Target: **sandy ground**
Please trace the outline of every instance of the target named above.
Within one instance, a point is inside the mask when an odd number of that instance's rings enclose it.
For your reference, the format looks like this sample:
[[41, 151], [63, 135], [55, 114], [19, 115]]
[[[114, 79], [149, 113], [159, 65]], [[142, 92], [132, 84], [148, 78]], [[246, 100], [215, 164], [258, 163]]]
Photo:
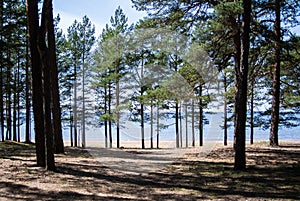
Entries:
[[46, 171], [42, 168], [35, 167], [34, 147], [22, 144], [8, 143], [0, 143], [0, 200], [189, 200], [300, 200], [300, 143], [285, 142], [280, 147], [272, 148], [263, 143], [259, 143], [247, 147], [247, 172], [233, 172], [233, 154], [232, 146], [224, 147], [219, 144], [212, 144], [202, 148], [173, 149], [169, 148], [140, 150], [136, 148], [108, 149], [90, 147], [86, 150], [78, 148], [66, 148], [66, 154], [56, 155], [57, 172]]
[[[123, 141], [122, 144], [121, 149], [117, 149], [115, 148], [111, 149], [99, 148], [97, 147], [99, 143], [93, 142], [89, 142], [86, 150], [91, 154], [94, 159], [99, 161], [105, 166], [124, 173], [129, 174], [136, 174], [156, 172], [170, 165], [176, 161], [180, 160], [184, 158], [186, 154], [194, 153], [198, 153], [204, 157], [212, 151], [216, 146], [220, 145], [220, 142], [207, 142], [203, 147], [185, 148], [176, 149], [174, 141], [160, 141], [160, 149], [139, 149], [140, 143], [139, 141]], [[150, 147], [150, 145], [146, 143], [146, 147]]]

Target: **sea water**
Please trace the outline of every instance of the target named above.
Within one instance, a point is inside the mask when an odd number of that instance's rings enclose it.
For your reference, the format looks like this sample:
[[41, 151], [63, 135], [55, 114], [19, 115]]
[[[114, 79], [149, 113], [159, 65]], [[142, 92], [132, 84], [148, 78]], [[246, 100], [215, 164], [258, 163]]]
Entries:
[[[208, 120], [203, 129], [204, 141], [224, 141], [224, 131], [221, 127], [223, 124], [223, 114], [219, 113], [217, 114], [210, 114], [205, 116]], [[141, 141], [141, 130], [140, 123], [127, 122], [125, 123], [121, 123], [120, 134], [120, 141]], [[176, 137], [175, 130], [175, 119], [166, 119], [159, 122], [168, 126], [159, 130], [159, 137], [160, 141], [175, 141]], [[283, 127], [279, 128], [279, 141], [300, 141], [300, 126], [289, 128]], [[87, 126], [86, 134], [86, 138], [87, 142], [101, 141], [103, 142], [105, 138], [104, 135], [104, 128], [98, 128]], [[178, 132], [181, 133], [183, 144], [185, 144], [187, 135], [189, 145], [192, 139], [192, 127], [190, 121], [186, 127], [185, 120], [182, 120], [181, 127], [183, 128]], [[268, 129], [265, 130], [256, 126], [254, 129], [254, 141], [269, 141], [270, 130]], [[149, 141], [151, 137], [151, 131], [149, 123], [145, 123], [145, 140]], [[227, 135], [228, 142], [233, 141], [234, 137], [234, 129], [232, 125], [227, 131]], [[197, 122], [195, 122], [195, 127], [194, 131], [195, 135], [195, 141], [198, 142], [199, 140], [199, 132]], [[156, 123], [153, 126], [153, 140], [155, 144], [157, 138], [157, 134]], [[69, 142], [70, 139], [70, 133], [67, 128], [64, 132], [64, 139]], [[112, 131], [112, 137], [113, 141], [116, 141], [116, 128], [117, 127], [113, 126]], [[250, 129], [248, 126], [246, 129], [246, 140], [250, 142]], [[78, 134], [80, 137], [80, 130]]]

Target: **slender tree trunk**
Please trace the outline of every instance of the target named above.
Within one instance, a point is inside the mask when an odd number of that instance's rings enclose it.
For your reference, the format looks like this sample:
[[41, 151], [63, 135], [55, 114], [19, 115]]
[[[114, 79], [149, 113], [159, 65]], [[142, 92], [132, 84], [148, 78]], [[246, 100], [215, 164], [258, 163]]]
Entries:
[[251, 83], [251, 92], [250, 107], [250, 144], [252, 145], [254, 142], [254, 85], [255, 83], [254, 78]]
[[[75, 146], [74, 145], [73, 132], [73, 126], [74, 128], [73, 121], [73, 115], [71, 109], [70, 111], [70, 139], [71, 147]], [[71, 101], [71, 97], [70, 100], [70, 105], [72, 105]]]
[[281, 28], [280, 24], [281, 22], [280, 11], [281, 9], [280, 4], [280, 0], [275, 0], [275, 12], [276, 16], [275, 23], [275, 53], [274, 51], [275, 62], [273, 76], [273, 90], [272, 97], [273, 95], [272, 104], [271, 127], [270, 132], [270, 145], [273, 146], [277, 146], [279, 145], [278, 138], [279, 116], [280, 110], [280, 66], [281, 58], [280, 60], [281, 48]]
[[17, 67], [14, 71], [14, 86], [13, 105], [13, 140], [19, 142], [20, 140], [20, 123], [19, 119], [20, 113], [19, 100], [20, 89], [19, 91], [19, 83], [20, 75], [19, 77], [20, 71], [20, 56], [18, 52], [17, 54]]
[[73, 122], [74, 121], [70, 120], [70, 128], [69, 132], [70, 140], [70, 146], [73, 147], [74, 146], [73, 131]]
[[109, 83], [109, 87], [108, 92], [109, 94], [108, 107], [109, 119], [110, 117], [109, 122], [109, 126], [108, 124], [109, 128], [109, 148], [112, 148], [112, 125], [111, 114], [112, 116], [111, 109], [111, 100], [112, 98], [111, 93], [112, 95], [111, 88], [111, 83]]
[[[105, 142], [105, 148], [108, 148], [108, 122], [106, 118], [105, 118], [104, 122]], [[108, 96], [107, 91], [107, 84], [105, 84], [104, 89], [104, 111], [106, 116], [107, 114], [107, 103], [108, 99], [107, 101]]]
[[[175, 100], [175, 134], [176, 144], [176, 148], [179, 148], [179, 143], [180, 145], [179, 140], [179, 107], [178, 100]], [[174, 59], [175, 63], [175, 67], [174, 71], [177, 72], [178, 70], [178, 57], [176, 54]]]
[[234, 170], [244, 170], [246, 167], [245, 139], [246, 122], [247, 104], [247, 84], [248, 68], [249, 46], [250, 25], [251, 17], [251, 0], [243, 0], [243, 25], [242, 29], [243, 31], [241, 39], [242, 39], [242, 43], [240, 43], [240, 38], [238, 34], [235, 38], [239, 40], [238, 45], [235, 39], [236, 53], [237, 51], [236, 59], [241, 58], [241, 61], [236, 62], [235, 68], [236, 80], [235, 109], [235, 122], [234, 135], [235, 133], [234, 142], [235, 157]]
[[111, 119], [108, 123], [109, 131], [109, 148], [112, 148], [112, 123]]
[[56, 47], [55, 36], [52, 10], [53, 10], [52, 2], [53, 1], [49, 2], [48, 15], [48, 19], [49, 21], [47, 26], [48, 30], [48, 34], [47, 39], [48, 37], [49, 55], [49, 61], [51, 84], [51, 108], [53, 120], [53, 127], [54, 145], [54, 149], [55, 153], [59, 154], [60, 153], [64, 153], [64, 148], [62, 132], [61, 117], [60, 97], [59, 94], [58, 73], [57, 61], [56, 56]]
[[182, 148], [183, 141], [182, 128], [182, 107], [180, 103], [179, 112], [180, 110], [179, 121], [179, 126], [180, 130], [179, 128], [179, 133], [180, 147]]
[[[6, 62], [6, 82], [5, 89], [6, 87], [4, 94], [6, 91], [6, 117], [5, 115], [6, 121], [6, 140], [12, 140], [12, 127], [11, 122], [12, 124], [11, 117], [12, 119], [11, 110], [11, 78], [12, 70], [13, 66], [10, 61], [12, 60], [11, 55], [11, 49], [12, 34], [10, 30], [9, 29], [7, 33], [6, 49], [3, 49], [6, 53], [7, 58], [6, 59], [10, 62]], [[7, 6], [7, 9], [9, 9], [8, 13], [6, 17], [9, 19], [11, 18], [12, 13], [11, 9], [13, 9], [9, 6]]]
[[119, 123], [120, 115], [119, 111], [120, 99], [120, 88], [119, 75], [120, 61], [117, 62], [116, 71], [116, 77], [117, 75], [116, 82], [116, 124], [117, 144], [117, 148], [120, 148], [120, 121]]
[[81, 131], [81, 127], [79, 127], [78, 132], [78, 136], [77, 134], [78, 140], [77, 138], [78, 146], [80, 145], [80, 141]]
[[185, 123], [186, 135], [186, 147], [188, 147], [188, 105], [186, 102], [185, 109], [185, 114], [186, 118], [184, 119], [186, 119]]
[[[3, 100], [4, 102], [3, 89], [3, 79], [1, 79], [0, 90], [0, 95], [2, 100], [0, 102], [0, 124], [1, 128], [0, 133], [1, 131], [1, 138], [3, 142], [5, 140], [4, 125], [4, 107]], [[1, 61], [1, 65], [0, 74], [1, 78], [3, 76], [3, 72], [2, 70], [3, 66], [2, 65], [2, 61]], [[2, 60], [2, 54], [1, 56], [1, 60]]]
[[223, 79], [224, 87], [224, 95], [225, 93], [224, 98], [224, 146], [227, 146], [228, 131], [227, 118], [228, 114], [227, 113], [227, 76], [225, 71], [224, 76], [224, 81]]
[[[0, 96], [2, 100], [0, 102], [0, 126], [1, 138], [3, 142], [5, 140], [4, 125], [4, 106], [3, 101], [4, 103], [3, 88], [3, 79], [2, 79], [0, 81]], [[0, 75], [1, 79], [3, 76], [3, 46], [1, 46], [0, 49]], [[0, 23], [0, 30], [4, 29], [3, 28], [3, 0], [0, 0], [0, 16], [1, 14]], [[1, 33], [0, 38], [1, 42], [3, 38]]]
[[160, 124], [159, 126], [160, 122], [160, 115], [159, 108], [159, 104], [157, 104], [157, 131], [155, 132], [157, 132], [156, 136], [157, 134], [156, 138], [157, 136], [157, 141], [156, 146], [158, 150], [159, 148], [159, 144], [160, 130]]
[[105, 133], [105, 148], [108, 148], [108, 122], [106, 119], [104, 122], [105, 129], [104, 127], [105, 131], [104, 130]]
[[144, 89], [145, 91], [144, 86], [145, 88], [144, 83], [144, 54], [142, 54], [141, 73], [140, 71], [141, 75], [140, 81], [141, 83], [140, 89], [141, 91], [141, 103], [140, 107], [141, 113], [141, 137], [142, 149], [145, 149], [145, 137], [144, 120], [144, 108], [143, 99]]
[[[12, 113], [11, 106], [11, 84], [10, 86], [11, 80], [11, 72], [12, 66], [9, 64], [7, 67], [7, 78], [6, 76], [7, 81], [6, 86], [7, 90], [6, 105], [6, 128], [7, 126], [6, 135], [6, 139], [8, 140], [12, 140], [12, 116], [11, 111]], [[8, 60], [11, 60], [11, 56], [10, 49], [8, 46], [7, 54]]]
[[30, 77], [29, 60], [30, 59], [29, 54], [29, 39], [27, 35], [26, 40], [26, 65], [25, 74], [26, 72], [25, 79], [25, 87], [26, 111], [25, 135], [25, 143], [30, 143], [31, 141], [31, 133], [30, 128], [31, 120], [31, 111], [30, 96], [30, 92], [31, 86]]
[[[86, 146], [86, 138], [85, 129], [86, 131], [85, 124], [86, 126], [85, 117], [85, 75], [86, 71], [85, 66], [85, 57], [84, 52], [82, 58], [83, 63], [82, 68], [82, 138], [81, 136], [82, 140], [82, 147], [85, 148]], [[85, 47], [84, 50], [85, 52]]]
[[51, 83], [50, 67], [48, 63], [47, 65], [48, 60], [47, 62], [48, 57], [45, 56], [49, 53], [47, 53], [47, 49], [43, 50], [44, 49], [40, 47], [40, 54], [43, 55], [42, 61], [44, 80], [44, 104], [45, 120], [44, 124], [46, 139], [46, 166], [47, 170], [55, 171], [55, 165], [53, 147], [53, 131], [51, 115], [51, 86], [50, 81]]
[[[0, 124], [1, 130], [0, 129], [1, 134], [1, 138], [3, 142], [5, 140], [4, 125], [4, 109], [3, 100], [4, 102], [3, 93], [3, 79], [1, 79], [0, 90], [0, 95], [2, 100], [0, 102]], [[2, 62], [1, 60], [1, 65], [0, 74], [1, 78], [3, 75], [2, 66]], [[0, 55], [2, 61], [2, 54], [1, 56]]]
[[[17, 87], [18, 89], [17, 82], [17, 73], [15, 68], [14, 73], [14, 79], [13, 96], [13, 130], [12, 128], [13, 132], [13, 141], [17, 141]], [[19, 64], [19, 58], [18, 60], [18, 66]]]
[[203, 146], [203, 102], [202, 97], [203, 89], [203, 85], [204, 84], [200, 83], [199, 90], [199, 99], [200, 97], [199, 102], [199, 146]]
[[77, 67], [75, 63], [74, 70], [74, 74], [75, 78], [74, 79], [74, 104], [73, 109], [74, 125], [74, 146], [77, 147], [78, 145], [78, 132], [77, 127], [78, 123], [77, 122], [78, 118], [77, 107]]
[[21, 141], [20, 130], [20, 124], [21, 126], [20, 121], [20, 59], [18, 59], [17, 77], [17, 95], [16, 100], [17, 104], [16, 108], [17, 106], [17, 141], [19, 142]]
[[179, 138], [179, 105], [176, 99], [175, 108], [175, 130], [176, 144], [176, 148], [179, 148], [180, 147]]
[[38, 0], [27, 0], [27, 13], [29, 32], [29, 36], [31, 56], [32, 85], [33, 107], [34, 118], [35, 130], [36, 154], [37, 158], [37, 166], [45, 167], [46, 165], [45, 158], [46, 160], [45, 149], [44, 120], [43, 103], [42, 96], [43, 98], [42, 79], [42, 72], [38, 49], [38, 43], [37, 45], [38, 37], [39, 21], [38, 10], [39, 12], [38, 5]]
[[[47, 48], [46, 41], [46, 35], [48, 32], [48, 38], [54, 36], [54, 28], [52, 27], [53, 33], [50, 33], [49, 28], [51, 26], [53, 26], [52, 20], [48, 20], [52, 17], [52, 0], [44, 0], [43, 4], [42, 13], [41, 24], [39, 32], [38, 41], [38, 48], [40, 56], [41, 63], [43, 70], [43, 82], [44, 92], [43, 96], [44, 108], [44, 125], [46, 140], [46, 169], [49, 170], [54, 171], [55, 169], [54, 151], [53, 150], [54, 146], [53, 139], [54, 138], [53, 134], [52, 113], [51, 108], [52, 102], [53, 96], [52, 98], [51, 73], [51, 64], [53, 65], [54, 61], [52, 61], [53, 57], [51, 56], [51, 52], [56, 50], [51, 50], [54, 44], [49, 44], [49, 40]], [[55, 44], [55, 39], [54, 42]]]
[[150, 139], [150, 146], [152, 150], [153, 148], [153, 129], [154, 131], [153, 126], [154, 126], [153, 117], [154, 119], [153, 114], [153, 102], [151, 99], [150, 117], [151, 120], [150, 125], [150, 136], [151, 134]]
[[18, 124], [17, 129], [17, 141], [20, 142], [21, 140], [21, 128], [20, 127], [21, 123], [19, 122], [21, 122], [20, 111], [20, 105], [19, 98], [18, 96], [18, 101], [17, 106], [18, 110], [17, 115], [17, 126]]
[[192, 100], [192, 106], [191, 104], [192, 110], [192, 146], [195, 147], [195, 129], [194, 131], [195, 127], [195, 117], [194, 104], [194, 100]]
[[13, 99], [13, 111], [12, 120], [13, 118], [12, 125], [12, 129], [13, 139], [11, 140], [16, 141], [17, 141], [17, 101], [16, 94], [15, 92]]
[[[74, 129], [73, 116], [72, 110], [70, 107], [69, 113], [70, 119], [70, 123], [69, 121], [70, 125], [70, 144], [72, 148], [74, 145], [74, 140], [73, 135], [74, 137], [73, 130]], [[72, 93], [71, 91], [70, 95], [69, 99], [71, 108], [72, 106]], [[69, 89], [71, 90], [71, 88]]]
[[141, 106], [141, 137], [142, 149], [145, 149], [145, 140], [144, 125], [144, 104], [141, 104], [140, 108]]

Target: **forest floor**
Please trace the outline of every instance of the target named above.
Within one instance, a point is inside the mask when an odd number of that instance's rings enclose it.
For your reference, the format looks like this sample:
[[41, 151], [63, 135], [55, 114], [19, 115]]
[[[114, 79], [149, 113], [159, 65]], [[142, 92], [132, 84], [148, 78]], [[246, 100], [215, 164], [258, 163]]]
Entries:
[[[269, 147], [266, 142], [262, 142], [247, 146], [247, 171], [233, 171], [233, 161], [234, 155], [232, 146], [225, 147], [218, 145], [204, 155], [199, 154], [201, 150], [195, 148], [183, 149], [182, 154], [178, 154], [178, 150], [173, 153], [171, 149], [160, 149], [161, 151], [150, 149], [143, 150], [133, 149], [111, 150], [112, 152], [104, 152], [104, 149], [91, 149], [87, 150], [67, 147], [64, 154], [56, 155], [57, 172], [50, 172], [35, 166], [35, 155], [34, 146], [21, 143], [5, 142], [0, 143], [0, 200], [184, 200], [188, 201], [197, 200], [300, 200], [300, 142], [286, 142], [275, 148]], [[142, 166], [148, 166], [154, 162], [153, 168], [142, 169]], [[118, 157], [110, 157], [113, 151]], [[136, 166], [135, 169], [125, 168]], [[160, 159], [163, 163], [157, 163]], [[117, 167], [126, 167], [121, 169]]]

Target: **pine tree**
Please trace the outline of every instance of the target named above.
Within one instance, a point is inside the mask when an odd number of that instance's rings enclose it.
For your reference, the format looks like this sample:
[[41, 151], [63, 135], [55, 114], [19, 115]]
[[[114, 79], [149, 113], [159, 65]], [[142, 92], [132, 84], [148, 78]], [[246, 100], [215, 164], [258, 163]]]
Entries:
[[[43, 2], [41, 24], [39, 24], [39, 18], [38, 1], [31, 1], [27, 0], [27, 11], [29, 35], [31, 58], [33, 86], [33, 106], [35, 127], [36, 143], [37, 165], [48, 168], [46, 170], [55, 170], [54, 148], [53, 143], [53, 132], [52, 115], [51, 107], [54, 94], [52, 90], [53, 81], [51, 84], [51, 68], [55, 68], [56, 64], [55, 53], [55, 48], [52, 1], [50, 0], [46, 0]], [[54, 92], [58, 93], [58, 91]], [[56, 94], [58, 98], [58, 94]]]
[[56, 46], [57, 54], [58, 76], [60, 93], [61, 113], [61, 119], [64, 124], [69, 126], [71, 146], [74, 146], [73, 131], [73, 124], [72, 103], [72, 91], [74, 87], [74, 74], [71, 63], [72, 63], [70, 52], [68, 48], [68, 42], [65, 35], [63, 34], [62, 30], [58, 29], [57, 27], [60, 20], [59, 14], [55, 19], [55, 30]]
[[[242, 19], [243, 23], [242, 32], [241, 42], [237, 41], [235, 42], [237, 54], [237, 58], [240, 58], [241, 60], [236, 62], [235, 67], [236, 86], [235, 103], [235, 138], [234, 142], [235, 156], [235, 162], [234, 166], [235, 170], [244, 170], [246, 167], [245, 142], [245, 128], [246, 124], [247, 104], [247, 92], [248, 70], [249, 62], [248, 64], [250, 41], [249, 42], [250, 34], [251, 8], [251, 0], [243, 0], [243, 10]], [[240, 37], [236, 35], [236, 38]], [[237, 45], [241, 45], [238, 47]]]
[[44, 122], [43, 103], [40, 99], [40, 97], [43, 97], [43, 92], [41, 87], [42, 85], [42, 74], [41, 63], [39, 58], [38, 45], [38, 29], [39, 25], [38, 16], [38, 1], [27, 1], [27, 9], [29, 38], [30, 44], [31, 59], [32, 81], [33, 108], [35, 128], [35, 137], [36, 145], [37, 165], [42, 167], [46, 167], [45, 143], [44, 126]]
[[[265, 43], [259, 41], [259, 46], [263, 47], [260, 56], [263, 59], [261, 63], [265, 64], [262, 68], [264, 72], [263, 76], [269, 78], [264, 80], [264, 88], [268, 88], [271, 92], [265, 95], [271, 100], [265, 102], [272, 102], [271, 108], [265, 111], [259, 113], [263, 121], [258, 122], [265, 128], [269, 128], [271, 124], [270, 137], [270, 144], [275, 146], [278, 145], [278, 126], [286, 126], [290, 125], [290, 115], [284, 115], [290, 113], [280, 106], [283, 99], [281, 87], [282, 83], [280, 80], [284, 77], [280, 75], [282, 64], [286, 62], [282, 52], [287, 43], [285, 40], [293, 36], [291, 35], [290, 28], [295, 26], [298, 22], [297, 18], [297, 14], [299, 11], [299, 1], [269, 2], [267, 5], [265, 1], [255, 1], [254, 7], [255, 5], [254, 11], [256, 19], [256, 24], [260, 24], [253, 30], [257, 33], [254, 33], [260, 40], [262, 37]], [[289, 47], [285, 50], [288, 51], [293, 48]], [[266, 53], [268, 52], [273, 52], [273, 55]]]
[[[92, 46], [94, 45], [95, 39], [94, 35], [95, 31], [95, 27], [91, 23], [88, 17], [84, 16], [81, 23], [75, 20], [73, 24], [68, 28], [68, 34], [67, 38], [69, 46], [68, 48], [70, 52], [72, 59], [71, 65], [73, 66], [74, 78], [73, 77], [74, 83], [74, 94], [73, 99], [74, 103], [73, 107], [74, 127], [74, 141], [75, 146], [78, 146], [78, 122], [79, 118], [78, 109], [79, 108], [78, 99], [79, 98], [77, 94], [78, 90], [79, 81], [81, 81], [82, 97], [81, 122], [82, 134], [81, 139], [82, 141], [81, 146], [84, 147], [86, 146], [85, 138], [86, 116], [86, 96], [85, 98], [86, 88], [87, 60], [89, 58]], [[79, 76], [81, 72], [81, 79]]]
[[[101, 71], [103, 78], [99, 84], [104, 90], [104, 94], [102, 90], [104, 97], [104, 113], [101, 118], [104, 122], [105, 130], [105, 139], [109, 134], [109, 147], [113, 146], [112, 145], [112, 126], [113, 122], [116, 126], [117, 141], [117, 148], [120, 148], [120, 111], [122, 106], [120, 92], [120, 80], [124, 74], [125, 68], [125, 37], [127, 33], [131, 28], [128, 24], [128, 19], [121, 8], [122, 7], [118, 7], [115, 11], [114, 16], [111, 17], [110, 21], [110, 25], [107, 24], [105, 29], [103, 30], [99, 44], [97, 50], [97, 54], [95, 55], [98, 65], [98, 70], [95, 71]], [[113, 88], [115, 92], [113, 94]], [[100, 54], [102, 58], [99, 57]], [[113, 102], [115, 98], [115, 102]], [[105, 141], [107, 142], [107, 138]]]

